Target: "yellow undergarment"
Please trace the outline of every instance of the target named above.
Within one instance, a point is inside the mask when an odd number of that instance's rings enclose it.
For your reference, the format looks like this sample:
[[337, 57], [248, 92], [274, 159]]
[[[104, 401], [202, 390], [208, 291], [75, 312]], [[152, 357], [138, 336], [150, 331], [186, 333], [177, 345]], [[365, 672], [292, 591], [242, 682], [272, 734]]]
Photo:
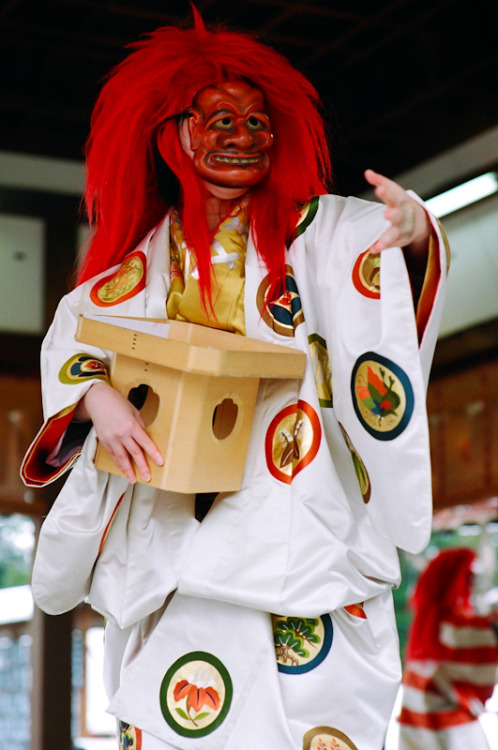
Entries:
[[211, 246], [212, 276], [212, 308], [205, 309], [201, 296], [195, 258], [186, 245], [181, 218], [176, 210], [172, 211], [170, 227], [171, 285], [167, 303], [167, 315], [169, 319], [177, 319], [245, 335], [244, 293], [245, 281], [245, 259], [249, 229], [247, 201], [238, 204], [228, 217], [221, 222], [212, 240]]

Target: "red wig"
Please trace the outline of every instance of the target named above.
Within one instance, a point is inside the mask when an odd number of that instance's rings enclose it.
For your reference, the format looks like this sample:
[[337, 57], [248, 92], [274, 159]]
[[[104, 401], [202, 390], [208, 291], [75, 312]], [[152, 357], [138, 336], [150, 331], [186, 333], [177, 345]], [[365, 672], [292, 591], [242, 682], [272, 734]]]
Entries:
[[440, 552], [428, 565], [418, 580], [410, 605], [414, 610], [414, 618], [409, 634], [406, 655], [407, 659], [440, 659], [444, 651], [439, 638], [440, 623], [447, 618], [468, 616], [474, 613], [471, 604], [472, 582], [472, 566], [477, 554], [469, 548], [454, 548]]
[[[229, 79], [243, 79], [263, 91], [275, 138], [271, 153], [271, 170], [264, 182], [251, 191], [251, 224], [257, 248], [274, 282], [283, 277], [285, 242], [295, 226], [297, 207], [316, 195], [326, 193], [330, 175], [330, 163], [323, 123], [318, 110], [318, 96], [313, 86], [278, 53], [244, 34], [221, 29], [207, 30], [194, 8], [195, 28], [162, 27], [131, 46], [133, 51], [109, 74], [95, 106], [87, 148], [87, 181], [85, 204], [93, 232], [79, 272], [78, 283], [120, 262], [162, 218], [174, 202], [178, 202], [182, 211], [187, 242], [196, 255], [203, 295], [210, 289], [210, 235], [204, 209], [205, 189], [193, 170], [190, 157], [183, 152], [178, 138], [178, 117], [190, 107], [197, 92], [207, 86]], [[173, 197], [160, 192], [158, 176], [162, 169], [174, 175], [178, 195]], [[161, 161], [158, 157], [158, 137], [161, 141]]]

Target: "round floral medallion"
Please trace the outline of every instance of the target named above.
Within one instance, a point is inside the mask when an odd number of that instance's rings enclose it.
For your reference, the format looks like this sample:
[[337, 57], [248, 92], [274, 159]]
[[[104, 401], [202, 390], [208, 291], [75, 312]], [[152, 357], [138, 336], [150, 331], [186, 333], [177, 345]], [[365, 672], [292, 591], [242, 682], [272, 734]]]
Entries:
[[141, 730], [123, 721], [119, 721], [119, 750], [142, 750], [142, 734]]
[[327, 656], [331, 648], [333, 637], [333, 627], [330, 615], [326, 614], [316, 618], [284, 617], [272, 615], [275, 648], [279, 672], [290, 674], [301, 674], [310, 671], [318, 666]]
[[311, 463], [318, 451], [321, 440], [321, 427], [319, 418], [312, 406], [303, 400], [299, 401], [284, 408], [274, 417], [267, 431], [265, 442], [265, 450], [268, 469], [273, 476], [283, 482], [290, 484], [294, 476]]
[[332, 370], [326, 342], [319, 334], [315, 333], [308, 336], [309, 351], [314, 372], [317, 391], [320, 406], [324, 408], [330, 408], [333, 406], [332, 383]]
[[137, 294], [145, 288], [145, 277], [146, 259], [144, 254], [140, 251], [135, 251], [126, 257], [117, 271], [105, 277], [100, 279], [95, 283], [90, 292], [90, 298], [95, 305], [103, 307], [119, 304], [129, 299]]
[[351, 454], [352, 459], [355, 472], [360, 488], [363, 500], [365, 503], [369, 502], [371, 494], [371, 487], [369, 475], [364, 463], [355, 448], [344, 428], [340, 422], [338, 423], [347, 446]]
[[371, 254], [368, 250], [358, 257], [354, 266], [352, 275], [354, 286], [362, 295], [372, 299], [380, 299], [380, 254]]
[[93, 378], [103, 379], [108, 380], [108, 373], [106, 365], [101, 361], [88, 354], [81, 353], [73, 356], [63, 364], [59, 372], [59, 380], [65, 384], [75, 384]]
[[402, 433], [410, 421], [414, 406], [414, 398], [413, 389], [406, 373], [394, 362], [374, 352], [367, 352], [358, 358], [353, 369], [351, 379], [351, 391], [354, 409], [361, 424], [375, 438], [381, 440], [392, 440]]
[[320, 726], [307, 731], [303, 739], [303, 750], [358, 750], [357, 746], [352, 742], [346, 734], [339, 730], [331, 727], [324, 726]]
[[216, 730], [225, 719], [230, 708], [233, 693], [232, 682], [229, 674], [222, 662], [213, 655], [206, 652], [189, 652], [181, 657], [169, 668], [164, 677], [160, 689], [160, 702], [162, 714], [171, 728], [180, 735], [187, 737], [199, 737], [207, 735]]
[[271, 290], [269, 275], [265, 277], [258, 288], [257, 297], [257, 305], [263, 321], [278, 334], [288, 337], [293, 337], [295, 328], [304, 321], [304, 315], [300, 298], [292, 267], [286, 264], [285, 285], [285, 290]]

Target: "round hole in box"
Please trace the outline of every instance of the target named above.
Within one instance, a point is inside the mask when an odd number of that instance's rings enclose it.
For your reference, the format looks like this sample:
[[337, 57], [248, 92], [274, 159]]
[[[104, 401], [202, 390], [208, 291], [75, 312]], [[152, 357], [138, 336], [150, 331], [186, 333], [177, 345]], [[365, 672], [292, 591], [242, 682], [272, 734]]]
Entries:
[[148, 426], [154, 422], [158, 412], [160, 401], [159, 396], [155, 393], [151, 387], [146, 384], [140, 384], [140, 385], [131, 389], [128, 394], [128, 399], [140, 412], [146, 426]]
[[231, 398], [226, 398], [216, 406], [213, 413], [212, 428], [214, 436], [220, 440], [227, 438], [232, 432], [236, 424], [238, 413], [238, 406]]

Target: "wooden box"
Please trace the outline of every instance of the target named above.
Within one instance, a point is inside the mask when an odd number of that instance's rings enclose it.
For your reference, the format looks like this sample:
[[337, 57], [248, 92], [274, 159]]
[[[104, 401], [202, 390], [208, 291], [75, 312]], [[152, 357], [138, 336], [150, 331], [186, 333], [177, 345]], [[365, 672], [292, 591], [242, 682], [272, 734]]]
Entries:
[[[150, 463], [151, 479], [149, 483], [158, 488], [187, 493], [239, 490], [241, 486], [254, 409], [260, 378], [300, 379], [304, 376], [305, 356], [303, 352], [218, 330], [180, 321], [157, 321], [80, 315], [76, 339], [114, 352], [110, 374], [112, 385], [128, 398], [146, 392], [141, 411], [148, 432], [164, 457], [164, 465], [160, 467]], [[97, 468], [117, 474], [121, 473], [104, 447], [99, 444], [95, 460]]]

